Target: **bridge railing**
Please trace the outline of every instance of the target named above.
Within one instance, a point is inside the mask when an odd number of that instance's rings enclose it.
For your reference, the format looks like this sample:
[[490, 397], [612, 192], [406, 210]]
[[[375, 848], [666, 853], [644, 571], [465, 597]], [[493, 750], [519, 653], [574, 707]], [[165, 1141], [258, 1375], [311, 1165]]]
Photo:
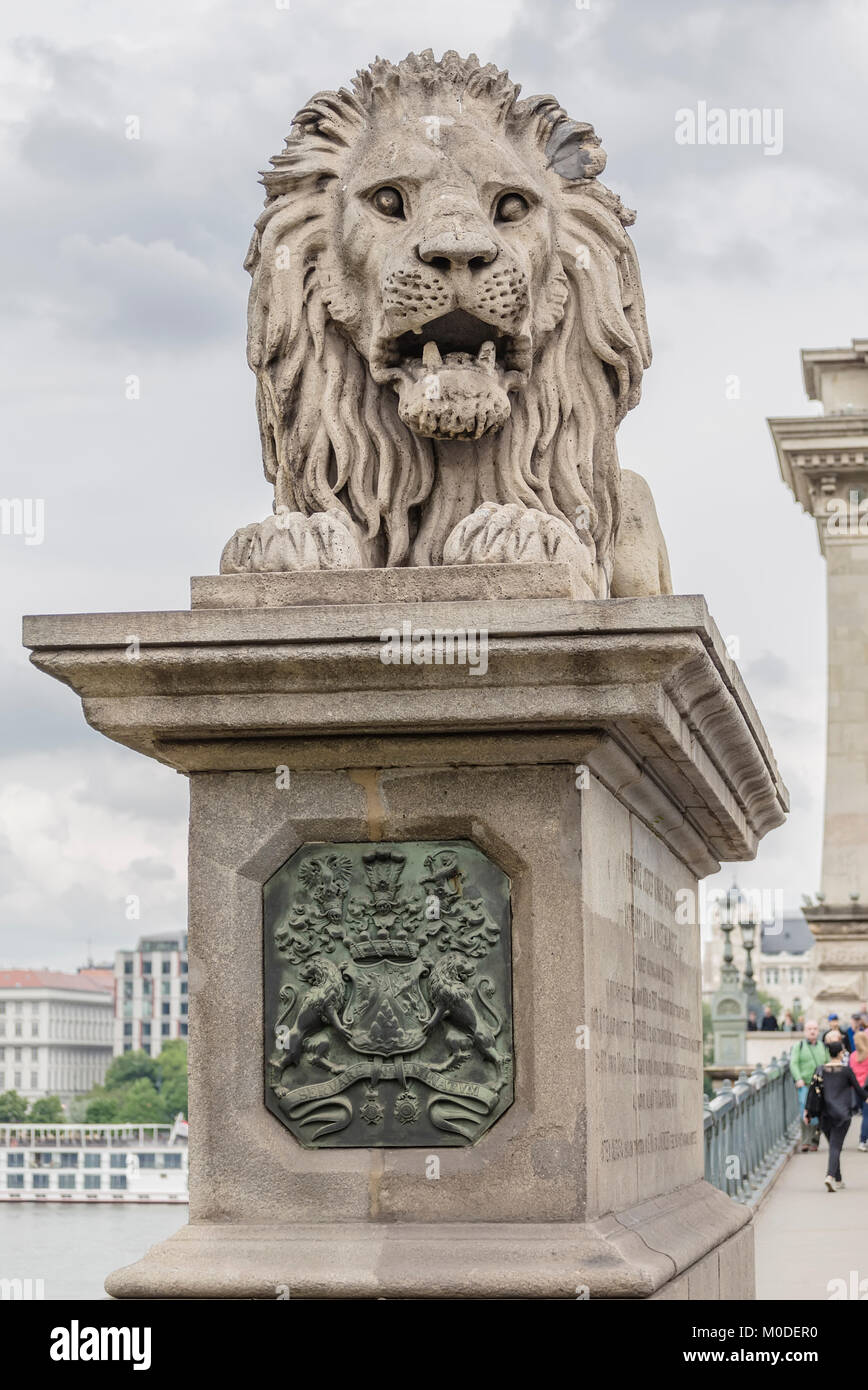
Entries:
[[789, 1071], [789, 1056], [785, 1053], [779, 1058], [774, 1058], [764, 1067], [757, 1064], [752, 1073], [743, 1070], [734, 1084], [727, 1079], [711, 1101], [704, 1101], [705, 1179], [739, 1202], [750, 1203], [755, 1201], [791, 1151], [799, 1128], [797, 1092]]

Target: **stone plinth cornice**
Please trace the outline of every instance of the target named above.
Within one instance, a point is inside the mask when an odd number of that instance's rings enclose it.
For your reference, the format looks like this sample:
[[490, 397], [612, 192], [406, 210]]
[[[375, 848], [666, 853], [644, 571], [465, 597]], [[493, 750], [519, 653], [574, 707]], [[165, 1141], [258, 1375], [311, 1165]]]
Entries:
[[[81, 697], [87, 722], [108, 737], [186, 773], [274, 768], [279, 763], [326, 767], [412, 766], [415, 759], [474, 763], [502, 756], [539, 760], [543, 739], [547, 761], [585, 761], [612, 790], [653, 825], [696, 872], [709, 873], [721, 862], [752, 858], [760, 837], [782, 822], [789, 802], [767, 740], [744, 685], [700, 596], [593, 601], [554, 598], [468, 602], [416, 602], [49, 616], [25, 618], [24, 637], [35, 666], [67, 684]], [[408, 622], [418, 629], [474, 629], [488, 633], [488, 670], [482, 675], [460, 665], [383, 665], [381, 634]]]

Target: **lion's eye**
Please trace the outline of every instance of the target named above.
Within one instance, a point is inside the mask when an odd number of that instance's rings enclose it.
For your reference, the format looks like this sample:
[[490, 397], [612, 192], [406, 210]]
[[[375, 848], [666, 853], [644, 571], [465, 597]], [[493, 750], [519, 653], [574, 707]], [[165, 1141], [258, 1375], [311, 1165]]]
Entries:
[[497, 220], [514, 223], [523, 219], [529, 211], [529, 204], [523, 196], [515, 193], [511, 193], [503, 196], [498, 203], [495, 214]]
[[395, 218], [404, 218], [404, 206], [402, 196], [395, 187], [387, 186], [379, 189], [373, 195], [372, 202], [375, 208], [384, 216]]

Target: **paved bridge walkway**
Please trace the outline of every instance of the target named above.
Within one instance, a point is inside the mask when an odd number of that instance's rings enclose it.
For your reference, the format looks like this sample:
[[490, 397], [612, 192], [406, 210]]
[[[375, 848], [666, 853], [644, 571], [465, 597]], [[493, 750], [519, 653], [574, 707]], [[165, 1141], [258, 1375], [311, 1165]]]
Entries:
[[842, 1157], [843, 1190], [829, 1194], [823, 1185], [829, 1151], [823, 1138], [818, 1154], [795, 1153], [786, 1164], [755, 1219], [757, 1299], [828, 1300], [833, 1291], [846, 1287], [848, 1298], [860, 1297], [859, 1283], [864, 1280], [860, 1296], [868, 1300], [868, 1154], [858, 1151], [859, 1117], [852, 1122]]

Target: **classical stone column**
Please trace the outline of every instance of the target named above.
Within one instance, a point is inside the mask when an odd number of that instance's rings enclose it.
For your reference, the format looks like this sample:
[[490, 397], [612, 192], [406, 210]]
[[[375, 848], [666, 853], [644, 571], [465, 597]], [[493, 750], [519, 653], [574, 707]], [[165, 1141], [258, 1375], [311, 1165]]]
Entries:
[[783, 478], [805, 511], [815, 519], [820, 548], [827, 565], [828, 673], [827, 753], [821, 890], [804, 912], [817, 941], [817, 958], [812, 993], [819, 1009], [847, 1017], [868, 994], [868, 637], [868, 340], [862, 339], [847, 348], [802, 351], [805, 388], [809, 399], [822, 402], [823, 414], [804, 418], [782, 418], [769, 420]]
[[[348, 602], [345, 574], [234, 575], [193, 581], [192, 611], [28, 618], [24, 634], [35, 664], [75, 690], [94, 729], [190, 777], [190, 1224], [106, 1284], [117, 1297], [346, 1297], [741, 1298], [753, 1296], [750, 1214], [703, 1180], [698, 878], [754, 854], [759, 838], [782, 821], [787, 801], [767, 741], [739, 675], [700, 597], [576, 601], [570, 569], [556, 564], [358, 572]], [[487, 633], [487, 660], [470, 664], [384, 663], [384, 633], [415, 633]]]

